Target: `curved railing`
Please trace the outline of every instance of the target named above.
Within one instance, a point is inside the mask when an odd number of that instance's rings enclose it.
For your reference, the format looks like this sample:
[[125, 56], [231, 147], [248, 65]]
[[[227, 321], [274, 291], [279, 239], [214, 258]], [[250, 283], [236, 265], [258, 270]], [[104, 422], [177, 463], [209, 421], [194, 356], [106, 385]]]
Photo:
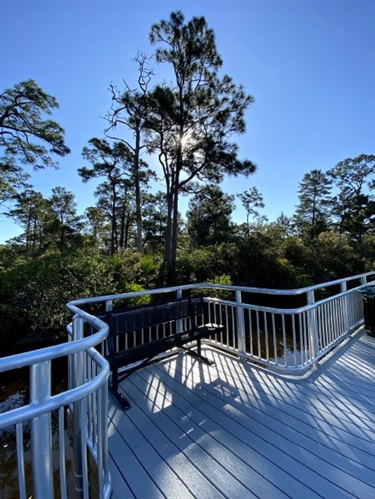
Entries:
[[[89, 497], [96, 488], [96, 497], [109, 498], [111, 493], [108, 465], [107, 409], [108, 401], [107, 381], [109, 374], [109, 365], [94, 347], [104, 341], [108, 333], [108, 326], [88, 314], [79, 311], [68, 329], [69, 342], [2, 358], [0, 364], [0, 372], [7, 372], [26, 367], [30, 369], [29, 380], [30, 403], [7, 411], [0, 414], [0, 431], [8, 436], [7, 451], [9, 456], [16, 455], [19, 497], [23, 499], [31, 496], [43, 499], [59, 496], [63, 498], [74, 496]], [[67, 388], [55, 394], [51, 393], [53, 362], [66, 358], [69, 372]], [[90, 337], [83, 338], [81, 327], [83, 318], [98, 331]], [[14, 453], [10, 447], [13, 443], [15, 447]], [[72, 442], [73, 452], [71, 450], [69, 438]], [[69, 307], [74, 313], [75, 307]]]

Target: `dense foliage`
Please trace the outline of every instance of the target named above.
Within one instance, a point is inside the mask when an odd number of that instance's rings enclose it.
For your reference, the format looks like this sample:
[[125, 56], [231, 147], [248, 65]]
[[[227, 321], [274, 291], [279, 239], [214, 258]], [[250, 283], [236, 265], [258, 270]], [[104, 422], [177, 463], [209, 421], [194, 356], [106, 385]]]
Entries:
[[[55, 250], [27, 259], [18, 245], [1, 246], [0, 297], [0, 310], [2, 318], [0, 336], [2, 344], [32, 331], [37, 331], [46, 336], [55, 338], [64, 335], [69, 316], [65, 306], [68, 301], [81, 297], [94, 296], [158, 287], [163, 285], [162, 253], [142, 254], [135, 250], [123, 250], [114, 255], [96, 250], [93, 246], [62, 252]], [[275, 223], [255, 228], [249, 235], [233, 234], [231, 241], [220, 242], [191, 250], [189, 246], [189, 237], [185, 233], [185, 243], [179, 248], [175, 275], [175, 283], [210, 282], [276, 288], [295, 288], [363, 272], [373, 270], [375, 261], [375, 235], [366, 235], [360, 245], [348, 235], [332, 231], [322, 232], [314, 241], [306, 240], [296, 235], [286, 237], [282, 225]]]

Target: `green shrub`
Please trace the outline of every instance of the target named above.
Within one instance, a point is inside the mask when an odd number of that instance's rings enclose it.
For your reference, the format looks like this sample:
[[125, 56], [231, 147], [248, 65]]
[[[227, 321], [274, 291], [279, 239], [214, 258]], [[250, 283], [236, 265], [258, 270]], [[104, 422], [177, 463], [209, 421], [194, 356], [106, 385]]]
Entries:
[[66, 304], [73, 299], [116, 293], [116, 286], [113, 276], [113, 270], [107, 259], [103, 259], [99, 254], [79, 251], [71, 254], [50, 253], [29, 261], [20, 261], [0, 273], [0, 283], [2, 291], [1, 301], [5, 322], [12, 325], [12, 329], [20, 330], [24, 333], [25, 329], [36, 331], [52, 338], [65, 335], [65, 328], [70, 319]]

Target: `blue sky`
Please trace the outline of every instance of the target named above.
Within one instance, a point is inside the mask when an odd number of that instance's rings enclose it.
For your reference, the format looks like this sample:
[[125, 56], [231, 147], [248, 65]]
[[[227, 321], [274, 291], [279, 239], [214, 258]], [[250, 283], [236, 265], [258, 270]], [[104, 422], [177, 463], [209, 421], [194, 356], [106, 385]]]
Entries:
[[[235, 194], [256, 186], [264, 197], [265, 207], [263, 212], [272, 222], [282, 213], [292, 215], [298, 202], [297, 190], [304, 174], [314, 169], [328, 170], [345, 158], [375, 153], [375, 0], [216, 0], [208, 1], [182, 0], [178, 1], [78, 0], [0, 0], [0, 91], [30, 77], [58, 100], [60, 107], [53, 117], [66, 130], [66, 142], [72, 152], [60, 161], [60, 170], [46, 170], [31, 174], [34, 188], [48, 198], [53, 187], [62, 186], [75, 194], [79, 213], [95, 203], [93, 183], [83, 184], [76, 170], [85, 164], [81, 155], [82, 149], [93, 136], [102, 137], [106, 122], [101, 118], [112, 105], [108, 88], [111, 82], [121, 88], [123, 79], [135, 87], [137, 72], [133, 60], [138, 50], [151, 54], [154, 49], [147, 40], [151, 24], [167, 18], [173, 10], [182, 10], [188, 21], [193, 15], [204, 16], [215, 33], [218, 51], [223, 59], [223, 70], [256, 99], [246, 114], [247, 133], [237, 138], [241, 159], [250, 159], [258, 165], [257, 173], [247, 178], [226, 179], [222, 185], [224, 191]], [[22, 231], [3, 217], [0, 223], [0, 243]], [[155, 83], [168, 75], [165, 67], [155, 64]], [[237, 200], [236, 222], [245, 222], [245, 213]]]

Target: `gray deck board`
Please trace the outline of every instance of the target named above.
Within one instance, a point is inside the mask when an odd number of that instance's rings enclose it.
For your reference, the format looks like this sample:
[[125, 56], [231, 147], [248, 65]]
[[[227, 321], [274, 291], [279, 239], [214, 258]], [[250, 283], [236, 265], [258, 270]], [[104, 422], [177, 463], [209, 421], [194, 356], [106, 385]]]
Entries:
[[375, 340], [360, 332], [348, 339], [310, 374], [300, 378], [283, 377], [241, 362], [233, 357], [210, 347], [206, 347], [206, 355], [215, 361], [215, 366], [210, 367], [187, 355], [181, 354], [138, 371], [121, 383], [121, 388], [133, 407], [128, 411], [122, 412], [111, 397], [109, 408], [109, 450], [114, 496], [118, 498], [134, 497], [139, 499], [168, 498], [248, 498], [275, 499], [287, 497], [309, 499], [320, 497], [330, 499], [352, 498], [371, 499], [375, 498], [375, 387]]

